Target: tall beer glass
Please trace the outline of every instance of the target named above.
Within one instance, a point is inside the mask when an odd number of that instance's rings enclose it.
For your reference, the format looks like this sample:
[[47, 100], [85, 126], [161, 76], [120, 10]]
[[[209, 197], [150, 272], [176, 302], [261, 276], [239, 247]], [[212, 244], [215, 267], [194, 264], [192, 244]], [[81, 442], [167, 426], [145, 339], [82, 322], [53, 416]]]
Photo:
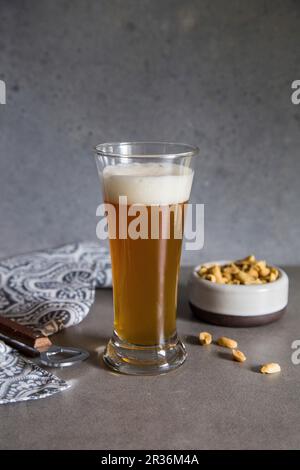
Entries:
[[129, 374], [157, 374], [164, 373], [177, 367], [183, 363], [186, 357], [185, 347], [178, 337], [176, 329], [177, 288], [182, 242], [185, 209], [190, 195], [194, 171], [193, 166], [194, 157], [198, 154], [198, 149], [189, 145], [160, 142], [134, 142], [132, 143], [111, 143], [101, 144], [96, 147], [96, 162], [102, 186], [107, 217], [112, 265], [114, 314], [114, 331], [103, 356], [105, 363], [114, 370]]

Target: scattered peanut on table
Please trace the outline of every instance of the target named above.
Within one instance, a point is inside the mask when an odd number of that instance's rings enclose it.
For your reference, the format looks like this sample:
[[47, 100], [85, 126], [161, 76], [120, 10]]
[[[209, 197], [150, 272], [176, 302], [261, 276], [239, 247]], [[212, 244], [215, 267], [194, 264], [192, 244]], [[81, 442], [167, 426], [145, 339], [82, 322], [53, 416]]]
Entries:
[[238, 362], [244, 362], [246, 361], [246, 357], [244, 353], [242, 351], [235, 349], [232, 350], [233, 359]]
[[[223, 336], [217, 339], [217, 345], [228, 348], [232, 350], [232, 358], [233, 360], [241, 363], [246, 361], [246, 355], [241, 351], [237, 349], [238, 344], [236, 340]], [[277, 363], [266, 363], [260, 367], [260, 372], [263, 374], [272, 374], [277, 373], [281, 371], [281, 366]], [[208, 332], [203, 331], [199, 333], [199, 341], [201, 345], [208, 345], [212, 343], [212, 335]]]
[[228, 338], [224, 336], [222, 337], [221, 337], [217, 340], [217, 344], [220, 346], [222, 346], [231, 349], [236, 349], [238, 345], [238, 344], [235, 340]]
[[260, 371], [263, 374], [270, 374], [277, 373], [281, 371], [281, 368], [279, 364], [277, 363], [268, 363], [261, 366]]
[[200, 332], [199, 336], [199, 340], [201, 345], [207, 345], [211, 344], [212, 340], [212, 335], [210, 333], [206, 332]]

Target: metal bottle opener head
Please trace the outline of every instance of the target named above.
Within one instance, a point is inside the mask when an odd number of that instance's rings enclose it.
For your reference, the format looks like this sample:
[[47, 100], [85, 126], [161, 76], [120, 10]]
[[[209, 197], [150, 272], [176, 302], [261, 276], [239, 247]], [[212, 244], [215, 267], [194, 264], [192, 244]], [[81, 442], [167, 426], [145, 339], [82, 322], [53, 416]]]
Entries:
[[87, 351], [76, 348], [70, 347], [66, 347], [51, 345], [49, 349], [40, 353], [39, 359], [40, 363], [48, 367], [66, 367], [71, 366], [79, 362], [83, 361], [89, 357], [89, 353]]

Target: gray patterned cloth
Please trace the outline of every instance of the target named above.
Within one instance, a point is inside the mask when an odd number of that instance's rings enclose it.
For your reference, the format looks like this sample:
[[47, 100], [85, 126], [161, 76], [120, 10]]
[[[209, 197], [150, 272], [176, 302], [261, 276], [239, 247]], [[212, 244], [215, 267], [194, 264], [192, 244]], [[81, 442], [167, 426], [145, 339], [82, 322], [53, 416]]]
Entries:
[[[108, 249], [96, 243], [83, 242], [71, 244], [55, 249], [41, 251], [24, 255], [13, 257], [0, 261], [0, 314], [21, 324], [30, 326], [46, 335], [50, 335], [62, 329], [79, 323], [86, 317], [94, 301], [96, 287], [111, 287], [111, 267]], [[63, 381], [24, 358], [14, 350], [0, 342], [0, 404], [44, 397], [65, 389], [68, 385]]]
[[32, 362], [25, 359], [16, 351], [8, 346], [4, 342], [0, 341], [0, 404], [4, 404], [37, 399], [47, 397], [70, 387], [64, 380], [60, 379]]

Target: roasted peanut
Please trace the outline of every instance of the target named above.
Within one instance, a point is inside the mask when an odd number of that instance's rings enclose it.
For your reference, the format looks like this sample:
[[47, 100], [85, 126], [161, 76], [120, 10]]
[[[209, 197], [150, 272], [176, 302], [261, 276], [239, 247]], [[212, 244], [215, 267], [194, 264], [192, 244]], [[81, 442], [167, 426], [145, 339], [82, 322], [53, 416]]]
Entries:
[[281, 368], [279, 364], [277, 363], [268, 363], [263, 365], [262, 365], [260, 369], [260, 372], [264, 374], [270, 374], [277, 373], [281, 371]]
[[248, 274], [254, 278], [254, 279], [258, 279], [259, 275], [258, 271], [256, 271], [258, 270], [254, 268], [256, 267], [251, 267], [248, 272]]
[[245, 261], [248, 263], [252, 263], [256, 262], [256, 259], [254, 255], [249, 255], [249, 256], [245, 258]]
[[239, 269], [243, 272], [248, 272], [249, 270], [249, 266], [248, 264], [244, 264], [240, 266], [242, 267]]
[[262, 260], [256, 261], [255, 255], [251, 255], [243, 259], [238, 260], [227, 265], [220, 266], [220, 265], [203, 266], [199, 268], [198, 275], [203, 278], [219, 284], [241, 284], [245, 285], [258, 284], [264, 284], [268, 282], [274, 282], [279, 276], [279, 272], [275, 267], [267, 266], [266, 261]]
[[256, 259], [254, 255], [251, 255], [247, 257], [236, 261], [236, 264], [239, 265], [249, 265], [254, 263], [255, 261], [256, 263]]
[[200, 332], [199, 336], [199, 340], [201, 345], [207, 345], [211, 344], [212, 340], [212, 335], [210, 333], [206, 332]]
[[260, 261], [256, 263], [255, 267], [258, 268], [259, 272], [262, 277], [265, 277], [269, 275], [270, 273], [270, 269], [266, 266], [266, 262], [264, 261]]
[[271, 273], [270, 271], [269, 279], [267, 279], [271, 282], [275, 281], [278, 278], [279, 274], [278, 270], [275, 268], [271, 268]]
[[240, 280], [242, 284], [253, 284], [255, 281], [255, 279], [247, 273], [243, 271], [239, 271], [236, 276], [238, 280]]
[[221, 269], [219, 265], [216, 265], [211, 268], [212, 273], [215, 277], [216, 278], [216, 282], [219, 283], [223, 284], [225, 282], [221, 273]]
[[216, 281], [216, 277], [212, 274], [208, 274], [206, 275], [205, 275], [204, 279], [205, 277], [205, 279], [215, 283]]
[[208, 270], [209, 269], [205, 266], [201, 266], [199, 270], [198, 269], [198, 273], [200, 276], [206, 274]]
[[231, 349], [236, 349], [238, 345], [238, 344], [235, 340], [225, 337], [220, 337], [217, 342], [218, 345]]
[[229, 266], [225, 266], [224, 269], [225, 270], [229, 270], [227, 271], [231, 273], [232, 274], [237, 274], [239, 272], [239, 268], [235, 263], [231, 263]]
[[264, 260], [259, 260], [261, 261], [257, 261], [255, 265], [259, 270], [262, 270], [266, 268], [266, 261]]
[[233, 359], [238, 362], [242, 362], [246, 361], [246, 357], [244, 353], [242, 351], [235, 349], [232, 350]]

